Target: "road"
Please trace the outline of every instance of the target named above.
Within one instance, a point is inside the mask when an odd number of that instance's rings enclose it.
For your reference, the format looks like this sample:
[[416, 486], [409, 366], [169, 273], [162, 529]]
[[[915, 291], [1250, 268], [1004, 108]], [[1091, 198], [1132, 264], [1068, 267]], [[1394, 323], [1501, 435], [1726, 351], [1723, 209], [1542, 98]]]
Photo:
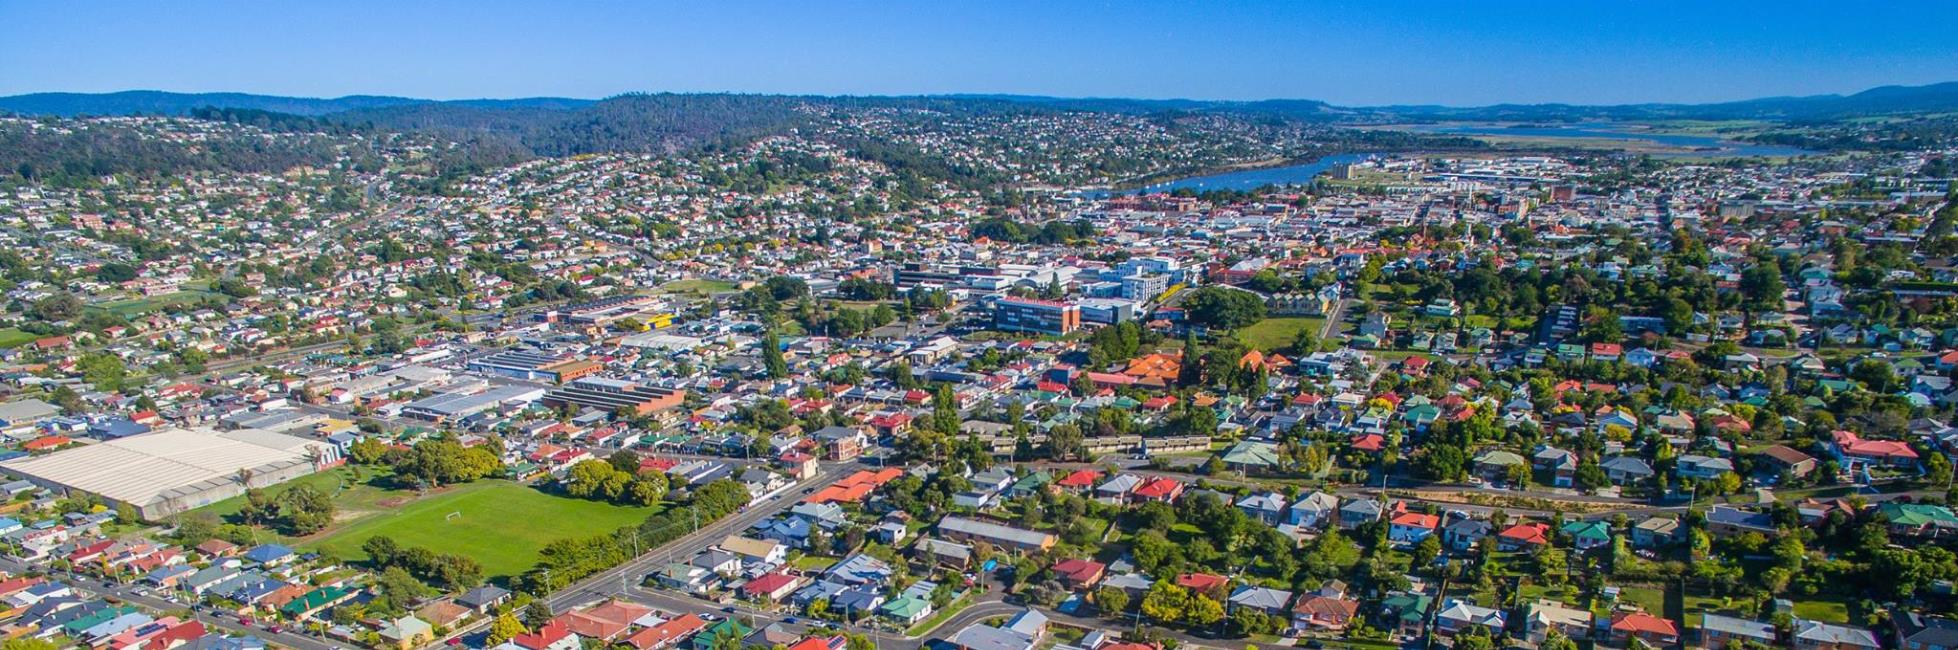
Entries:
[[[42, 566], [31, 567], [13, 558], [0, 557], [0, 568], [17, 575], [38, 571], [62, 580], [76, 589], [111, 597], [146, 608], [154, 613], [177, 612], [191, 609], [188, 605], [138, 593], [130, 586], [104, 582], [98, 578]], [[338, 646], [323, 640], [287, 631], [275, 633], [238, 624], [236, 618], [219, 617], [205, 612], [192, 610], [192, 616], [205, 624], [208, 628], [234, 634], [250, 635], [281, 646], [303, 650], [337, 650]]]

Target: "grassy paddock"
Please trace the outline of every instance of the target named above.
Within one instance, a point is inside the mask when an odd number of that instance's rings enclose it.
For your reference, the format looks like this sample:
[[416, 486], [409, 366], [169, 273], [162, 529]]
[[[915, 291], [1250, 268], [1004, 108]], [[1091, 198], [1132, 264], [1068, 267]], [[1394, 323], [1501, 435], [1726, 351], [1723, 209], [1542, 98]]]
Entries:
[[[545, 544], [564, 538], [585, 537], [639, 523], [664, 507], [628, 507], [560, 496], [508, 481], [480, 481], [354, 521], [309, 545], [317, 550], [351, 562], [367, 559], [360, 546], [371, 537], [386, 535], [404, 546], [428, 548], [433, 551], [466, 555], [480, 562], [487, 576], [513, 576], [535, 565]], [[461, 513], [451, 520], [450, 513]]]
[[18, 347], [38, 340], [42, 336], [22, 331], [17, 328], [5, 328], [0, 330], [0, 349]]

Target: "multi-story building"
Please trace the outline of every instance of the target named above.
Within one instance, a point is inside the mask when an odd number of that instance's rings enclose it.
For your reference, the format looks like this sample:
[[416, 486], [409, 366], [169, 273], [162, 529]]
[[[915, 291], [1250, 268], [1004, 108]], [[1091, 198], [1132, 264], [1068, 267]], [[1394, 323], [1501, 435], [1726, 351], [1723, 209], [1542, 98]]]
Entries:
[[1082, 320], [1080, 306], [1066, 302], [1019, 298], [1004, 298], [996, 304], [994, 314], [994, 327], [1000, 330], [1030, 332], [1054, 335], [1065, 335], [1080, 328]]

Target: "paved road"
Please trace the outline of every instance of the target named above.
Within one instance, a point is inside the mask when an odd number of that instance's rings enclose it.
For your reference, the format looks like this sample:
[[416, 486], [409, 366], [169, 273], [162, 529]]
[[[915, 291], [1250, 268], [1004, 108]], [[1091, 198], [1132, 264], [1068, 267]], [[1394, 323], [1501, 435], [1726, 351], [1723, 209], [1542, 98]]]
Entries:
[[721, 541], [728, 535], [738, 533], [759, 522], [780, 513], [797, 503], [803, 489], [828, 484], [861, 467], [853, 463], [833, 463], [822, 466], [815, 477], [797, 483], [770, 500], [750, 505], [747, 509], [706, 525], [681, 538], [646, 552], [634, 559], [590, 577], [552, 594], [545, 600], [556, 613], [622, 594], [656, 568], [670, 562], [687, 560], [697, 553]]
[[[155, 613], [176, 612], [191, 609], [188, 605], [137, 593], [130, 586], [104, 582], [99, 578], [39, 566], [31, 567], [12, 558], [0, 558], [0, 569], [16, 574], [40, 571], [65, 582], [74, 588], [96, 594], [113, 597], [145, 608]], [[250, 635], [280, 646], [304, 650], [336, 650], [340, 647], [324, 640], [287, 631], [275, 634], [267, 630], [252, 628], [238, 624], [235, 617], [222, 617], [194, 610], [191, 615], [211, 629], [235, 634]]]

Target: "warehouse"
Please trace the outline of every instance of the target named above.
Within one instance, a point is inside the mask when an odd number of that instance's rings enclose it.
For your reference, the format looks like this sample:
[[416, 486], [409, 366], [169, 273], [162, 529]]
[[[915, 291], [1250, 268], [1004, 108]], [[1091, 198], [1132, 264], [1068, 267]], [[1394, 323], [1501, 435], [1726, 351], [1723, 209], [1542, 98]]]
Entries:
[[130, 504], [146, 519], [154, 520], [243, 494], [246, 487], [239, 479], [249, 480], [249, 487], [265, 487], [308, 475], [341, 462], [340, 449], [329, 443], [254, 429], [219, 431], [207, 428], [167, 428], [158, 431], [1, 463], [0, 470], [49, 489], [92, 494], [111, 504]]

